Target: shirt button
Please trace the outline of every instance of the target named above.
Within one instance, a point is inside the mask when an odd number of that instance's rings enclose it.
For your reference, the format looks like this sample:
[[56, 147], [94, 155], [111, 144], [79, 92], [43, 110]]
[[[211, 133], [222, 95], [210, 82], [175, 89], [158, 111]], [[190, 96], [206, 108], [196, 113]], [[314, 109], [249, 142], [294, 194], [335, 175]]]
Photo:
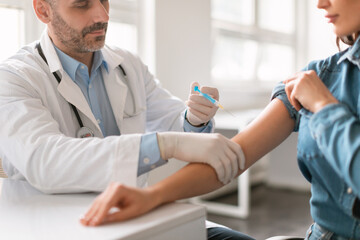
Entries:
[[146, 158], [143, 159], [143, 161], [145, 164], [149, 164], [150, 163], [150, 159], [146, 157]]
[[81, 65], [81, 69], [84, 69], [86, 67], [82, 66]]
[[348, 195], [349, 194], [352, 194], [352, 188], [349, 187], [347, 190]]
[[92, 85], [90, 83], [89, 88], [92, 88]]
[[102, 122], [98, 119], [97, 118], [97, 123], [100, 124]]

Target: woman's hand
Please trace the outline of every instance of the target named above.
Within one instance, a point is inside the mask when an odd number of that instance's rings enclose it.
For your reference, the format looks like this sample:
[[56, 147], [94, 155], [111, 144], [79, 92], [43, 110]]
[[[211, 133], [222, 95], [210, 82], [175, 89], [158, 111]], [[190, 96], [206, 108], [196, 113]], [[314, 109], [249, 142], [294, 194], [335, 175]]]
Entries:
[[333, 103], [338, 103], [338, 100], [334, 97], [321, 80], [317, 75], [315, 71], [309, 70], [311, 71], [300, 72], [296, 74], [292, 77], [284, 81], [286, 93], [290, 102], [295, 108], [298, 112], [302, 107], [314, 113], [318, 112], [320, 110], [327, 105]]
[[[143, 189], [128, 187], [117, 183], [113, 183], [108, 186], [106, 190], [95, 199], [90, 208], [83, 218], [79, 219], [81, 223], [86, 226], [97, 226], [101, 224], [127, 220], [139, 216], [151, 210], [160, 204], [159, 198], [148, 189]], [[114, 207], [117, 211], [112, 211]]]

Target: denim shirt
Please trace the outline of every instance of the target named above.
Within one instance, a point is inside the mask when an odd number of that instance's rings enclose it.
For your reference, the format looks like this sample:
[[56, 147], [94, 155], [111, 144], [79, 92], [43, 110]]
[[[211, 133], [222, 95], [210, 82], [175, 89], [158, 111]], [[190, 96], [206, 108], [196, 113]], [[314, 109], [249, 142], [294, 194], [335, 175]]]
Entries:
[[299, 168], [305, 177], [311, 184], [312, 196], [310, 202], [312, 219], [321, 226], [343, 237], [360, 239], [360, 219], [356, 219], [352, 214], [352, 210], [355, 199], [360, 196], [360, 123], [359, 119], [360, 109], [360, 37], [353, 46], [324, 60], [312, 62], [302, 70], [314, 70], [340, 104], [329, 104], [315, 114], [303, 109], [298, 112], [292, 107], [285, 93], [284, 84], [280, 83], [273, 89], [272, 98], [279, 98], [286, 106], [290, 115], [296, 122], [294, 131], [299, 131], [298, 139], [297, 154]]

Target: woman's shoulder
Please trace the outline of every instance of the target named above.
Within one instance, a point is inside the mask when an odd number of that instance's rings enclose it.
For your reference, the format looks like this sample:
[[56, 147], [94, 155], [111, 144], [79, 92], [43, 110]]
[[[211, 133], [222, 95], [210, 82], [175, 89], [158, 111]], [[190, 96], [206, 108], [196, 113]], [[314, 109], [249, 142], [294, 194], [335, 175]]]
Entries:
[[347, 48], [346, 50], [336, 53], [324, 59], [316, 60], [311, 61], [303, 70], [313, 70], [318, 73], [319, 73], [326, 69], [332, 71], [337, 71], [340, 67], [338, 63], [341, 58], [348, 50]]

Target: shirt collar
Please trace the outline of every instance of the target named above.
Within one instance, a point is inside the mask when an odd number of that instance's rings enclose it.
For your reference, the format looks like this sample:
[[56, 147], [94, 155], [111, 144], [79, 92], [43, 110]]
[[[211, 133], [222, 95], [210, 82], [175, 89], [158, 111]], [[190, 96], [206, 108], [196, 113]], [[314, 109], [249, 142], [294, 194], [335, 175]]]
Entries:
[[102, 51], [98, 50], [100, 51], [96, 51], [94, 55], [94, 60], [92, 68], [94, 72], [96, 70], [103, 65], [107, 72], [109, 72], [108, 67], [108, 65], [104, 58], [103, 53], [102, 55]]
[[[76, 76], [76, 72], [79, 67], [82, 63], [76, 60], [63, 52], [54, 45], [57, 54], [62, 65], [64, 69], [71, 78], [71, 79], [75, 80]], [[108, 65], [103, 56], [102, 52], [100, 51], [96, 51], [94, 55], [94, 59], [92, 68], [92, 72], [96, 71], [97, 69], [103, 65], [106, 71], [108, 72]]]
[[338, 61], [337, 64], [339, 64], [346, 59], [352, 63], [358, 66], [359, 70], [360, 68], [360, 37], [358, 37], [358, 38], [354, 44], [350, 47], [349, 48], [344, 55], [341, 56]]

